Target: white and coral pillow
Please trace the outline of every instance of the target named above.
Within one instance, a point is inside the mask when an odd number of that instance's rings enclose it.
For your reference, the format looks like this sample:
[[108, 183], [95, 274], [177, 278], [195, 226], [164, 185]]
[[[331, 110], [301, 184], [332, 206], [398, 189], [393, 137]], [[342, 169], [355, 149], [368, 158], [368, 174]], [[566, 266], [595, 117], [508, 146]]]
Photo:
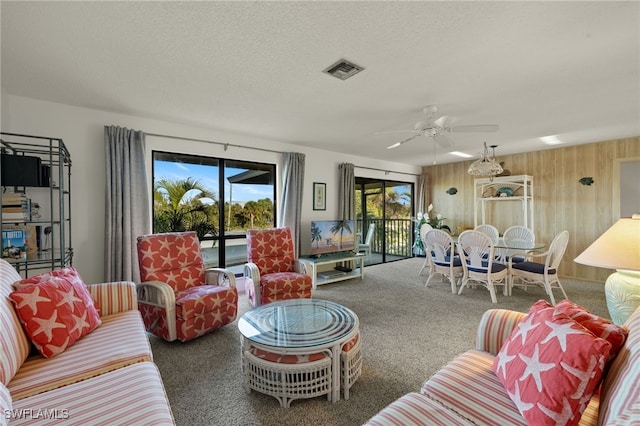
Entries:
[[612, 347], [610, 352], [609, 359], [613, 359], [623, 346], [628, 334], [628, 330], [625, 327], [619, 326], [597, 315], [591, 313], [585, 308], [566, 299], [556, 305], [555, 308], [586, 328], [596, 336], [604, 339], [611, 343]]
[[82, 278], [76, 268], [71, 266], [68, 266], [50, 271], [27, 278], [20, 280], [12, 285], [17, 289], [23, 286], [33, 284], [37, 284], [48, 281], [51, 277], [62, 277], [67, 279], [74, 287], [80, 298], [81, 297], [87, 307], [94, 306], [96, 311], [100, 312], [100, 307], [96, 305], [94, 300], [90, 294]]
[[597, 337], [582, 326], [552, 307], [544, 308], [536, 304], [517, 326], [507, 340], [494, 360], [493, 369], [513, 401], [528, 424], [543, 425], [577, 425], [579, 420], [602, 376], [604, 366], [610, 352], [611, 344], [605, 340]]
[[[101, 320], [85, 285], [74, 282], [66, 275], [50, 275], [46, 277], [41, 277], [36, 280], [32, 279], [20, 281], [13, 286], [17, 289], [8, 296], [15, 306], [17, 314], [26, 333], [34, 345], [43, 356], [48, 358], [62, 352], [83, 336], [89, 333], [101, 324]], [[36, 284], [28, 281], [36, 281]]]

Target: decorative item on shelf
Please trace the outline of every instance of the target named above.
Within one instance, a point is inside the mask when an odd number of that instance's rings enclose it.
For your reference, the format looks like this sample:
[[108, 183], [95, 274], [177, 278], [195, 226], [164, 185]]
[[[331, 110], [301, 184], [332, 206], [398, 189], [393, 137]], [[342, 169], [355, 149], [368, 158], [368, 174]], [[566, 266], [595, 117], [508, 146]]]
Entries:
[[453, 187], [451, 187], [445, 192], [450, 195], [454, 195], [458, 192], [457, 188]]
[[588, 186], [592, 185], [594, 182], [594, 181], [592, 177], [581, 177], [583, 178], [579, 179], [579, 183], [583, 185]]
[[495, 157], [495, 149], [498, 145], [490, 145], [493, 150], [492, 158], [489, 158], [488, 148], [486, 142], [484, 142], [484, 149], [482, 157], [471, 164], [468, 170], [468, 174], [476, 176], [489, 176], [490, 180], [495, 176], [503, 172], [502, 166], [496, 162]]
[[510, 197], [514, 195], [514, 191], [512, 188], [508, 187], [500, 187], [497, 191], [497, 196], [502, 197]]
[[576, 258], [573, 260], [581, 264], [603, 268], [613, 269], [617, 271], [608, 277], [605, 284], [605, 297], [611, 319], [615, 324], [622, 325], [640, 304], [640, 212], [629, 218], [621, 218]]
[[500, 162], [499, 164], [503, 169], [504, 170], [500, 173], [496, 175], [496, 177], [507, 176], [511, 176], [511, 171], [505, 168], [505, 162]]

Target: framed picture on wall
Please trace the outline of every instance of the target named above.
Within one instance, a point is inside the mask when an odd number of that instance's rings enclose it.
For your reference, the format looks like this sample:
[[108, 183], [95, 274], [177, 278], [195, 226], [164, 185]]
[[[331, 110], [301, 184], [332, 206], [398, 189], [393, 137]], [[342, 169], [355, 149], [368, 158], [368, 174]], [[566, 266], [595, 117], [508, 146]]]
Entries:
[[326, 183], [313, 182], [313, 210], [326, 210]]

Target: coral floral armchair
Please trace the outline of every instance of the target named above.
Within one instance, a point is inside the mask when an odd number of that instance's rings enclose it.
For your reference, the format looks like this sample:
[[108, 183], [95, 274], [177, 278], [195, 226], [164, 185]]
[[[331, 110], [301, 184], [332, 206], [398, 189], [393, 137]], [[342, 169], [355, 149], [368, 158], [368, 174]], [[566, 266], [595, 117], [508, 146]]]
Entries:
[[142, 283], [138, 285], [138, 303], [147, 331], [168, 341], [179, 340], [183, 342], [188, 341], [219, 328], [235, 320], [237, 315], [238, 297], [234, 274], [224, 269], [216, 268], [205, 269], [200, 250], [200, 243], [195, 232], [176, 232], [169, 233], [145, 235], [137, 237], [137, 248], [141, 279]]
[[245, 276], [251, 280], [247, 282], [249, 299], [254, 307], [278, 300], [301, 298], [311, 298], [312, 288], [312, 280], [304, 264], [295, 258], [292, 236], [290, 229], [286, 228], [252, 229], [247, 231], [247, 256], [248, 262], [245, 266]]

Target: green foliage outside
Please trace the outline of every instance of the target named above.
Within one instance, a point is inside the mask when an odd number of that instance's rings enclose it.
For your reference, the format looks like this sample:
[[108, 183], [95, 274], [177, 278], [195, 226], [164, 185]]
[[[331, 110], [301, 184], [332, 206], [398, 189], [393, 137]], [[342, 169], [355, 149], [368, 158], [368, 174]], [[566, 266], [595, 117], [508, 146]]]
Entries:
[[[206, 188], [199, 182], [191, 178], [181, 180], [159, 179], [154, 185], [154, 233], [171, 232], [195, 231], [201, 240], [206, 236], [217, 236], [219, 220], [219, 202], [214, 192]], [[230, 206], [226, 202], [224, 207], [227, 214], [227, 231], [240, 231], [252, 228], [262, 228], [273, 226], [274, 220], [273, 202], [268, 198], [255, 201], [250, 201], [244, 204], [235, 203]]]

